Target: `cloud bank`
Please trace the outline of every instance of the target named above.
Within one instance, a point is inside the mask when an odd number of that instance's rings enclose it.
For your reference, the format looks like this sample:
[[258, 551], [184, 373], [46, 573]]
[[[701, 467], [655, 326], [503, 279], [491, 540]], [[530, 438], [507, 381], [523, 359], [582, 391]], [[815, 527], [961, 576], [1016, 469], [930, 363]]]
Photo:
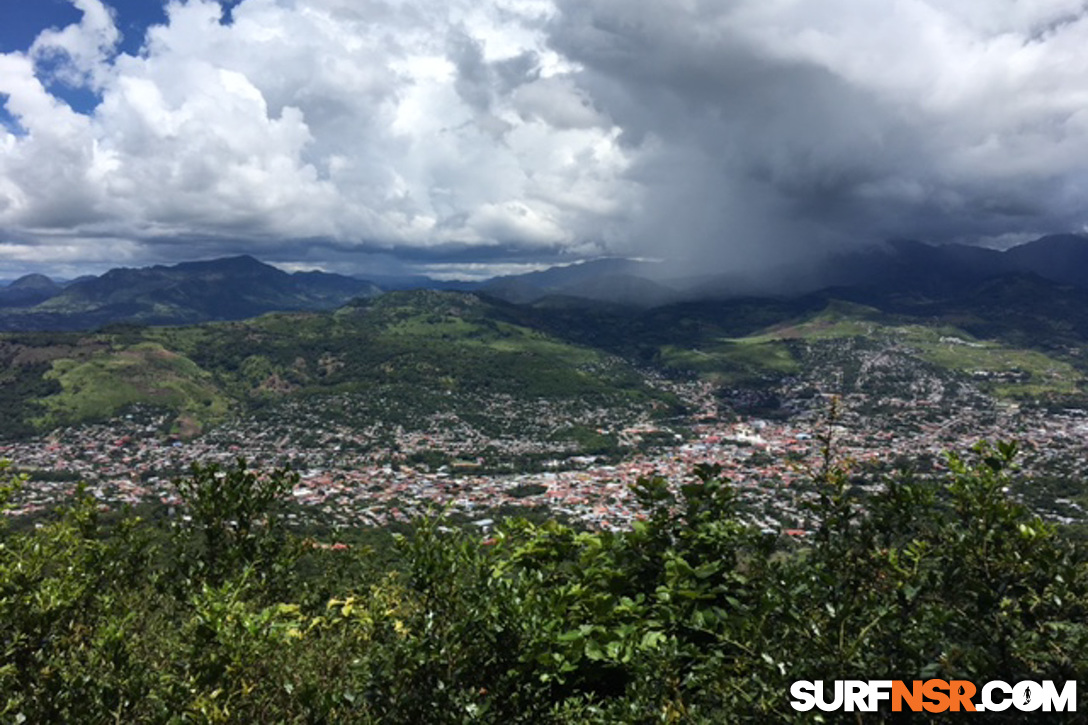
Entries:
[[[166, 23], [149, 28], [138, 55], [119, 52], [118, 18], [102, 0], [72, 0], [83, 14], [80, 24], [43, 31], [26, 51], [0, 54], [0, 95], [10, 120], [0, 132], [0, 268], [106, 266], [245, 252], [284, 262], [350, 270], [378, 257], [437, 264], [525, 263], [612, 254], [686, 258], [725, 269], [757, 268], [820, 250], [896, 237], [992, 242], [1086, 227], [1088, 209], [1088, 6], [1074, 0], [924, 0], [799, 2], [795, 0], [374, 0], [244, 0], [227, 10], [210, 0], [169, 3]], [[85, 108], [63, 101], [72, 87], [94, 95]]]

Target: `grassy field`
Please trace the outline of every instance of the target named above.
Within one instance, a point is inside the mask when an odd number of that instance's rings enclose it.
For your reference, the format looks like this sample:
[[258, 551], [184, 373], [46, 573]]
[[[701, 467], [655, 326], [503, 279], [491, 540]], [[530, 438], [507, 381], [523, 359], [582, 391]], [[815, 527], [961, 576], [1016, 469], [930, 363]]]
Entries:
[[922, 358], [941, 367], [970, 375], [985, 388], [1002, 397], [1036, 397], [1052, 394], [1067, 395], [1076, 393], [1084, 380], [1083, 375], [1070, 364], [1033, 350], [1011, 349], [989, 341], [965, 341], [963, 337], [947, 338], [937, 341], [921, 341], [916, 343]]
[[84, 361], [65, 358], [54, 360], [46, 377], [60, 382], [61, 391], [42, 400], [45, 413], [37, 423], [45, 427], [83, 420], [109, 418], [130, 405], [147, 404], [169, 408], [196, 423], [205, 423], [221, 419], [229, 412], [230, 402], [216, 387], [210, 375], [188, 358], [166, 349], [156, 342], [147, 342], [96, 354]]
[[687, 349], [674, 346], [664, 346], [661, 350], [660, 363], [670, 368], [695, 372], [704, 379], [723, 385], [742, 385], [801, 372], [801, 365], [785, 343], [775, 340], [742, 340], [723, 340], [698, 349]]
[[733, 340], [749, 344], [794, 339], [817, 340], [847, 338], [874, 334], [886, 325], [884, 315], [874, 308], [851, 303], [833, 300], [821, 311], [813, 315], [806, 316], [798, 320], [777, 324], [759, 333]]

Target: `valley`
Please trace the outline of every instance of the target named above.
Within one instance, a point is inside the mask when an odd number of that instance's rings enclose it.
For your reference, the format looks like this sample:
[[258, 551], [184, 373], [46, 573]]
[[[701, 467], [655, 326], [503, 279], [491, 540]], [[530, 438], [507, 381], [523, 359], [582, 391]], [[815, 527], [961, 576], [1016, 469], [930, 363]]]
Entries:
[[271, 313], [247, 320], [178, 327], [115, 326], [94, 332], [8, 333], [0, 341], [7, 372], [0, 392], [12, 401], [0, 453], [32, 478], [17, 502], [16, 515], [47, 512], [84, 480], [105, 509], [125, 505], [176, 506], [172, 482], [194, 463], [246, 461], [259, 468], [287, 465], [301, 473], [292, 517], [332, 527], [385, 526], [443, 510], [453, 521], [485, 527], [510, 514], [560, 518], [592, 528], [625, 528], [643, 515], [630, 492], [639, 477], [659, 475], [680, 483], [701, 463], [716, 463], [737, 487], [743, 519], [765, 531], [804, 536], [814, 525], [803, 513], [822, 454], [821, 436], [833, 429], [835, 454], [851, 464], [858, 487], [871, 488], [898, 465], [926, 475], [942, 470], [944, 451], [965, 450], [982, 440], [1016, 440], [1021, 444], [1022, 486], [1014, 493], [1051, 521], [1080, 525], [1088, 495], [1080, 486], [1085, 458], [1084, 372], [1080, 346], [1062, 337], [1025, 347], [1014, 333], [988, 339], [971, 333], [988, 325], [984, 309], [961, 327], [963, 315], [913, 315], [826, 295], [789, 301], [748, 299], [667, 306], [636, 314], [627, 309], [591, 308], [570, 325], [570, 309], [514, 304], [476, 293], [417, 290], [360, 299], [328, 312]]

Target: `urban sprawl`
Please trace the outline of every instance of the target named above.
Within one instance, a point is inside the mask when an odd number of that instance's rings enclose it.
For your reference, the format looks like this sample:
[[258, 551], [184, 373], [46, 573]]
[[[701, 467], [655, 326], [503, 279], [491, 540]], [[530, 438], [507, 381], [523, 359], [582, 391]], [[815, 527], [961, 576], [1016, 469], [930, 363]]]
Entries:
[[[803, 503], [813, 495], [813, 476], [823, 463], [823, 445], [830, 430], [836, 459], [851, 470], [874, 474], [859, 477], [860, 485], [876, 485], [898, 460], [940, 471], [946, 451], [965, 451], [981, 440], [1018, 440], [1023, 450], [1020, 463], [1025, 473], [1049, 473], [1061, 461], [1081, 461], [1088, 436], [1088, 416], [1081, 410], [1050, 411], [991, 401], [933, 415], [926, 400], [884, 400], [878, 414], [864, 396], [849, 396], [836, 402], [841, 414], [828, 422], [829, 396], [819, 396], [779, 420], [739, 415], [722, 409], [711, 385], [694, 382], [674, 385], [694, 412], [682, 421], [663, 421], [644, 415], [613, 430], [606, 426], [607, 415], [590, 416], [599, 433], [619, 442], [618, 455], [608, 457], [561, 451], [527, 472], [497, 471], [478, 454], [484, 441], [491, 460], [557, 451], [554, 442], [521, 437], [487, 440], [455, 414], [445, 412], [417, 431], [395, 426], [381, 434], [396, 445], [376, 445], [375, 431], [334, 424], [320, 428], [320, 398], [308, 403], [319, 408], [296, 427], [243, 418], [187, 440], [162, 434], [165, 414], [130, 414], [109, 423], [63, 428], [33, 439], [0, 443], [0, 456], [31, 475], [10, 515], [20, 516], [48, 509], [70, 497], [78, 481], [106, 508], [157, 502], [172, 507], [178, 503], [173, 481], [194, 463], [232, 465], [240, 457], [260, 471], [290, 462], [300, 475], [292, 518], [314, 516], [334, 526], [380, 526], [441, 512], [488, 531], [498, 510], [537, 508], [588, 527], [625, 528], [644, 515], [630, 488], [640, 477], [661, 475], [674, 484], [690, 482], [697, 464], [717, 464], [739, 493], [742, 516], [768, 533], [804, 537], [813, 525]], [[1042, 513], [1052, 520], [1079, 521], [1084, 511], [1072, 500], [1058, 498], [1046, 502]], [[558, 420], [570, 412], [538, 400], [534, 414]], [[438, 466], [414, 461], [413, 452], [439, 452], [447, 461]]]

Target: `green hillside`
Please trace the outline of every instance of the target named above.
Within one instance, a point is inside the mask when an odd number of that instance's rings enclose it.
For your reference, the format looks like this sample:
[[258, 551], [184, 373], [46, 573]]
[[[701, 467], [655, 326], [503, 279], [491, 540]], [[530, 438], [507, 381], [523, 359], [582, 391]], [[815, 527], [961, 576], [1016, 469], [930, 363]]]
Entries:
[[70, 422], [111, 417], [129, 406], [140, 404], [166, 408], [177, 412], [179, 425], [192, 431], [199, 423], [223, 420], [232, 403], [215, 384], [210, 374], [200, 368], [191, 360], [151, 341], [114, 348], [95, 354], [82, 361], [70, 358], [55, 359], [44, 378], [59, 381], [62, 390], [40, 399], [45, 414], [33, 422], [40, 427], [46, 428]]
[[378, 383], [405, 383], [453, 391], [461, 390], [502, 392], [526, 396], [580, 396], [624, 392], [635, 397], [645, 394], [638, 374], [619, 359], [591, 348], [569, 344], [546, 334], [504, 321], [499, 310], [471, 295], [442, 292], [392, 293], [330, 313], [270, 314], [244, 322], [213, 324], [190, 328], [155, 328], [141, 332], [142, 337], [188, 356], [237, 396], [276, 396], [284, 393], [359, 390]]
[[80, 421], [110, 418], [133, 404], [165, 409], [176, 415], [179, 430], [192, 432], [225, 419], [229, 414], [286, 400], [331, 394], [394, 392], [385, 411], [365, 411], [395, 421], [411, 409], [443, 407], [464, 411], [459, 395], [508, 396], [517, 399], [578, 400], [580, 404], [620, 408], [675, 408], [676, 400], [650, 387], [636, 368], [605, 352], [567, 342], [508, 320], [504, 308], [466, 294], [440, 292], [406, 292], [355, 303], [331, 313], [273, 313], [249, 320], [182, 327], [115, 327], [92, 334], [63, 333], [8, 335], [3, 338], [9, 366], [0, 388], [27, 404], [7, 425], [10, 433], [29, 423], [40, 429]]
[[716, 382], [729, 385], [755, 384], [792, 375], [814, 375], [819, 358], [826, 365], [829, 358], [845, 370], [856, 364], [859, 344], [871, 351], [890, 351], [942, 373], [964, 377], [983, 390], [1000, 397], [1023, 398], [1076, 395], [1082, 393], [1086, 377], [1069, 359], [1062, 359], [1057, 353], [1026, 348], [998, 340], [978, 339], [971, 334], [942, 320], [920, 319], [904, 315], [889, 315], [869, 306], [833, 300], [822, 310], [784, 321], [745, 336], [711, 338], [689, 347], [666, 345], [661, 348], [661, 361], [668, 367], [691, 371]]
[[[617, 421], [650, 412], [660, 416], [679, 409], [677, 399], [649, 380], [645, 371], [655, 369], [671, 376], [701, 378], [723, 387], [768, 389], [785, 384], [832, 392], [904, 396], [918, 380], [932, 379], [951, 391], [960, 382], [989, 395], [1026, 400], [1079, 400], [1085, 395], [1084, 343], [1025, 346], [1014, 336], [979, 337], [950, 315], [923, 317], [840, 300], [742, 301], [677, 305], [642, 313], [602, 308], [576, 315], [565, 309], [542, 310], [454, 292], [417, 291], [392, 293], [352, 303], [332, 312], [271, 313], [247, 320], [176, 327], [113, 326], [94, 333], [10, 333], [0, 337], [0, 398], [11, 412], [0, 425], [0, 434], [11, 435], [80, 421], [109, 418], [136, 404], [171, 411], [178, 432], [193, 433], [247, 411], [275, 411], [288, 402], [345, 394], [356, 396], [350, 405], [329, 406], [329, 413], [356, 427], [378, 418], [392, 424], [416, 425], [424, 416], [442, 411], [470, 417], [484, 434], [510, 429], [511, 410], [504, 413], [495, 401], [567, 400], [569, 416], [579, 417], [596, 408], [617, 412]], [[530, 425], [523, 411], [513, 418]]]

